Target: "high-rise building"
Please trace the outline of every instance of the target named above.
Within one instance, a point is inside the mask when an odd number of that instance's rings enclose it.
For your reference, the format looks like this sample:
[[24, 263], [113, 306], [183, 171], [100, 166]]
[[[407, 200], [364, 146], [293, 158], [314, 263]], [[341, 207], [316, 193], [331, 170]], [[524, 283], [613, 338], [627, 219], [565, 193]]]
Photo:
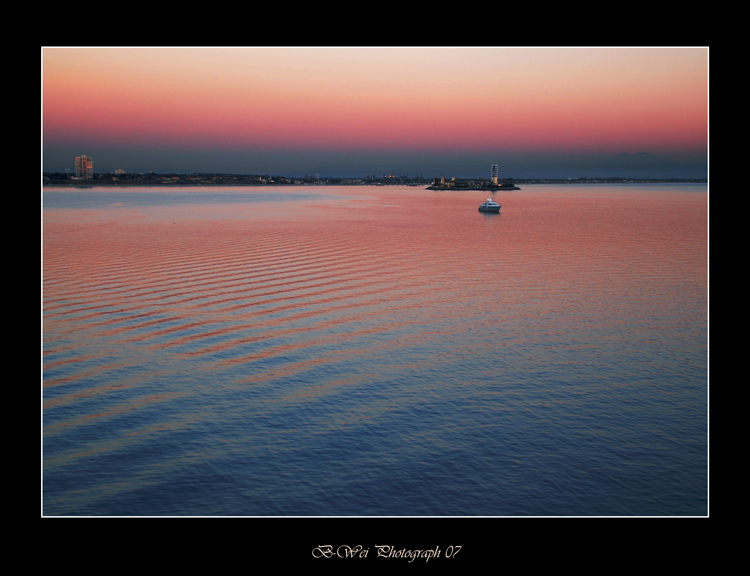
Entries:
[[93, 179], [93, 162], [92, 158], [83, 155], [75, 158], [75, 177], [83, 179]]
[[492, 164], [491, 167], [491, 180], [493, 184], [497, 184], [498, 182], [498, 165], [496, 164]]

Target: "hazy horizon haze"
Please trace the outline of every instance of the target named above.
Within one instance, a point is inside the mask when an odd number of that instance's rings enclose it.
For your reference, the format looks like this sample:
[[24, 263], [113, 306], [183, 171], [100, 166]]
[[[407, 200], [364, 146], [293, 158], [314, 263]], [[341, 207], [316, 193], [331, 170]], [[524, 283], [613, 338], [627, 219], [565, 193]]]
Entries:
[[94, 172], [219, 172], [357, 177], [387, 173], [432, 176], [487, 177], [490, 164], [499, 163], [501, 177], [707, 177], [708, 123], [708, 48], [511, 48], [489, 47], [402, 48], [378, 47], [344, 48], [85, 48], [49, 47], [42, 50], [43, 94], [43, 171], [72, 170], [74, 157], [83, 154], [94, 158]]

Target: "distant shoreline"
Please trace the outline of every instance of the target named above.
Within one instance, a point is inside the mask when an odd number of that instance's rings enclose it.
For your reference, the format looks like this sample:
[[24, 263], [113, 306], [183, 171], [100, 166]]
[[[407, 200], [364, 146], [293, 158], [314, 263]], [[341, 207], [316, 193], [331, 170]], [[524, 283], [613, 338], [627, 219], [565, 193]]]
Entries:
[[493, 186], [480, 183], [459, 184], [454, 186], [436, 185], [432, 182], [394, 181], [373, 181], [353, 179], [322, 179], [318, 181], [305, 182], [296, 180], [268, 181], [261, 181], [249, 179], [222, 179], [198, 181], [176, 180], [171, 178], [130, 179], [126, 180], [96, 179], [87, 181], [68, 179], [43, 179], [43, 188], [92, 188], [96, 187], [119, 188], [141, 187], [158, 188], [244, 187], [271, 187], [282, 186], [286, 187], [347, 186], [390, 187], [394, 186], [419, 187], [436, 191], [478, 191], [498, 191], [521, 190], [516, 184], [558, 184], [562, 185], [579, 184], [664, 183], [708, 183], [708, 179], [690, 178], [635, 178], [613, 177], [611, 178], [544, 178], [514, 179], [513, 185]]

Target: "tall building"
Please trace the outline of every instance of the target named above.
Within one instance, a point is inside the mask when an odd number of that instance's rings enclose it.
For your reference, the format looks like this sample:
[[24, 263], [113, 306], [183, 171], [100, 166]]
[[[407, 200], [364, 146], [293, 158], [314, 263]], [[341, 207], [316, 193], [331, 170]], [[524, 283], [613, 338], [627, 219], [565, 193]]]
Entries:
[[88, 179], [93, 179], [93, 162], [92, 158], [83, 155], [75, 158], [75, 175], [77, 178]]
[[494, 185], [498, 183], [498, 165], [496, 164], [492, 164], [491, 167], [491, 181]]

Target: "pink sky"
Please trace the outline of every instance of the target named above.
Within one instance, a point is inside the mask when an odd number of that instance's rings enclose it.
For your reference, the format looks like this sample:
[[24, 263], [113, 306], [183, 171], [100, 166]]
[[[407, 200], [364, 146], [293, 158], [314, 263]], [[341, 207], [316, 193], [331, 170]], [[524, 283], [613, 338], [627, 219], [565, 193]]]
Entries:
[[708, 103], [708, 48], [308, 48], [43, 48], [43, 135], [45, 154], [97, 155], [97, 150], [127, 150], [204, 151], [346, 152], [463, 153], [629, 153], [646, 152], [671, 156], [705, 154], [707, 147]]

